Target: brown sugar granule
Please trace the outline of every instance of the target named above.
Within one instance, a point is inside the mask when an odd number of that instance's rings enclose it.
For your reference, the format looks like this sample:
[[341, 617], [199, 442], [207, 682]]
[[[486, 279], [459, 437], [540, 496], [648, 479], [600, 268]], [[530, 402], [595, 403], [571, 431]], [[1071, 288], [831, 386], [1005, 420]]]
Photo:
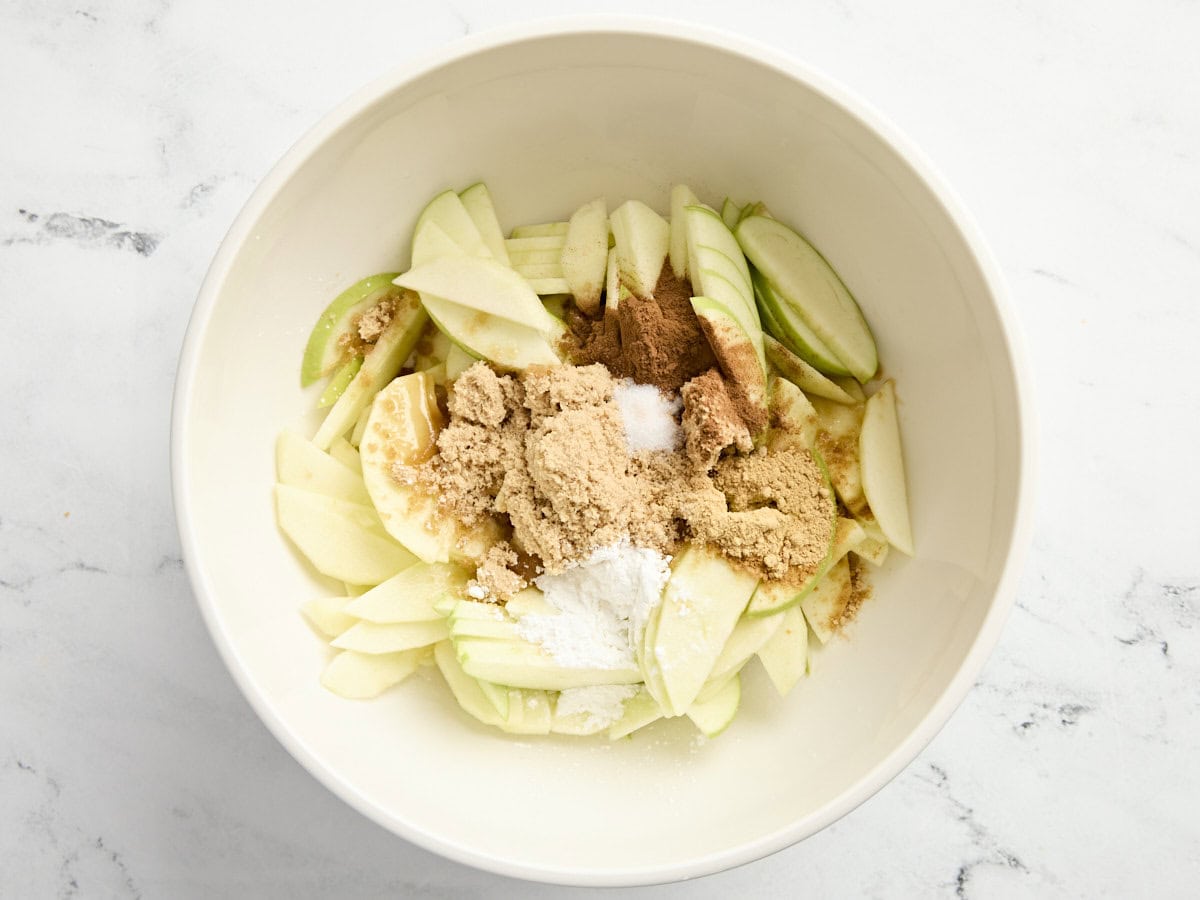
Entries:
[[653, 384], [668, 392], [677, 391], [686, 381], [714, 365], [715, 359], [690, 303], [691, 285], [685, 280], [676, 280], [669, 266], [664, 266], [651, 299], [629, 295], [621, 301], [615, 312], [607, 308], [602, 319], [594, 321], [579, 315], [572, 320], [580, 346], [575, 359], [581, 363], [603, 362], [615, 375], [631, 378], [638, 383]]
[[518, 555], [507, 542], [501, 541], [491, 547], [477, 566], [475, 578], [467, 587], [467, 595], [475, 599], [502, 604], [526, 586], [527, 582], [524, 576], [517, 571], [520, 563]]
[[512, 409], [519, 404], [519, 385], [510, 377], [500, 378], [485, 363], [477, 362], [462, 372], [454, 382], [447, 401], [449, 411], [452, 415], [464, 420], [491, 428], [498, 428]]
[[394, 299], [389, 297], [382, 300], [359, 317], [356, 329], [359, 341], [363, 344], [374, 344], [393, 319], [396, 312], [396, 303]]
[[752, 448], [750, 433], [735, 408], [720, 374], [714, 367], [685, 383], [680, 391], [684, 406], [681, 424], [684, 432], [687, 457], [699, 470], [706, 471], [711, 469], [725, 448], [732, 446], [746, 453]]

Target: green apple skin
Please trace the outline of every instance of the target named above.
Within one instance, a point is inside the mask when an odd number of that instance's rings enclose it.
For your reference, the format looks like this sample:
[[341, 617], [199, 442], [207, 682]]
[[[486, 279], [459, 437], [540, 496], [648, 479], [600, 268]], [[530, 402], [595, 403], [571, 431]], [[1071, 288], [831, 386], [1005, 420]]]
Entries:
[[370, 276], [359, 281], [339, 294], [321, 314], [309, 337], [302, 360], [301, 371], [301, 384], [305, 387], [330, 374], [348, 358], [341, 339], [355, 330], [357, 318], [386, 298], [397, 293], [391, 282], [399, 273], [388, 272]]
[[758, 308], [765, 322], [769, 319], [772, 324], [765, 327], [768, 332], [799, 357], [820, 371], [831, 376], [847, 376], [851, 373], [793, 309], [781, 299], [769, 282], [756, 270], [752, 275], [754, 294]]
[[764, 349], [767, 360], [778, 373], [805, 391], [808, 395], [822, 398], [846, 405], [854, 405], [856, 401], [843, 388], [792, 352], [780, 342], [766, 334], [764, 338]]

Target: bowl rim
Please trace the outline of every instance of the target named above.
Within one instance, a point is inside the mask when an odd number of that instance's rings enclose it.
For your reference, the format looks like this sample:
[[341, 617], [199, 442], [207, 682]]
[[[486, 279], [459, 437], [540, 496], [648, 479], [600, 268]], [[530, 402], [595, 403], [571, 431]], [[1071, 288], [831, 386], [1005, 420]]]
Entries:
[[[1018, 581], [1032, 536], [1036, 427], [1031, 371], [1025, 346], [1001, 271], [977, 225], [958, 196], [925, 154], [882, 114], [837, 81], [779, 49], [739, 34], [664, 17], [617, 15], [575, 15], [539, 19], [467, 35], [395, 67], [350, 94], [298, 139], [258, 184], [229, 227], [203, 280], [183, 339], [172, 400], [170, 454], [172, 496], [185, 570], [206, 626], [224, 664], [255, 713], [294, 759], [337, 797], [385, 829], [422, 848], [459, 863], [504, 876], [561, 885], [628, 886], [658, 884], [709, 875], [766, 857], [817, 833], [861, 805], [906, 768], [937, 735], [966, 696], [997, 643], [1015, 600]], [[665, 865], [604, 868], [541, 866], [515, 862], [430, 833], [390, 815], [323, 764], [253, 684], [216, 611], [192, 520], [186, 453], [188, 421], [201, 348], [211, 316], [232, 266], [260, 216], [314, 151], [348, 121], [370, 105], [433, 70], [509, 44], [593, 32], [666, 38], [740, 56], [776, 71], [819, 93], [871, 130], [917, 174], [967, 244], [994, 302], [1001, 336], [1010, 363], [1018, 426], [1017, 498], [1008, 551], [991, 604], [961, 665], [919, 724], [870, 771], [821, 808], [773, 832], [743, 844]]]

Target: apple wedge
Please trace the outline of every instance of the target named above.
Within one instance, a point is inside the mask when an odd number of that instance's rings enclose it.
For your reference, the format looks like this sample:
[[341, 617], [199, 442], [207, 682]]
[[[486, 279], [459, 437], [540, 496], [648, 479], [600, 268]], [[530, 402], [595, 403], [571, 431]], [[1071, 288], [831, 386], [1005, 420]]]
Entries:
[[281, 529], [319, 572], [337, 580], [370, 584], [382, 582], [414, 562], [415, 557], [386, 533], [373, 507], [353, 503], [287, 485], [275, 485], [277, 518]]
[[687, 710], [687, 716], [707, 738], [714, 738], [724, 731], [734, 719], [740, 704], [741, 694], [740, 677], [735, 673], [713, 697], [702, 702], [694, 702]]
[[889, 380], [866, 401], [859, 441], [863, 492], [879, 527], [892, 545], [909, 556], [914, 555], [914, 545], [909, 513], [905, 473], [893, 382]]
[[770, 398], [770, 415], [772, 427], [770, 445], [773, 450], [797, 443], [804, 448], [812, 450], [815, 446], [819, 424], [819, 420], [815, 409], [805, 394], [789, 380], [773, 375], [768, 379], [768, 390]]
[[675, 277], [679, 280], [689, 279], [687, 232], [685, 209], [689, 206], [699, 205], [699, 200], [688, 186], [680, 184], [672, 187], [670, 199], [669, 248], [669, 259]]
[[416, 671], [428, 654], [428, 649], [418, 649], [386, 654], [363, 654], [353, 651], [343, 651], [333, 658], [326, 667], [321, 677], [321, 684], [331, 692], [347, 699], [368, 699], [376, 696], [403, 681]]
[[383, 273], [362, 279], [338, 295], [321, 314], [309, 337], [303, 356], [301, 370], [301, 385], [306, 386], [331, 373], [348, 361], [348, 354], [343, 339], [356, 329], [358, 318], [381, 301], [398, 293], [391, 283], [398, 273]]
[[861, 515], [869, 508], [863, 488], [860, 458], [860, 435], [865, 407], [858, 404], [849, 406], [815, 396], [810, 400], [818, 416], [819, 426], [816, 444], [828, 466], [831, 480], [838, 497], [853, 516]]
[[395, 377], [412, 352], [428, 319], [425, 311], [415, 295], [405, 292], [398, 298], [392, 319], [367, 355], [361, 368], [332, 407], [312, 440], [320, 450], [327, 450], [333, 440], [345, 434], [369, 405], [376, 393]]
[[569, 227], [569, 222], [552, 222], [548, 223], [530, 224], [513, 227], [509, 239], [518, 239], [530, 237], [565, 236]]
[[878, 567], [882, 565], [888, 557], [890, 544], [874, 516], [869, 512], [855, 517], [864, 530], [865, 537], [855, 549], [856, 555]]
[[720, 213], [721, 218], [727, 228], [732, 230], [740, 220], [742, 207], [735, 203], [727, 196], [723, 202]]
[[462, 593], [470, 576], [467, 570], [455, 564], [441, 563], [416, 563], [351, 601], [344, 611], [362, 620], [383, 624], [424, 622], [445, 618], [433, 608], [433, 603], [446, 593]]
[[764, 335], [764, 348], [767, 360], [778, 373], [808, 394], [852, 406], [856, 401], [845, 390], [795, 354], [773, 337]]
[[282, 484], [334, 497], [352, 503], [365, 505], [370, 503], [361, 475], [316, 447], [309, 441], [290, 431], [286, 430], [280, 433], [276, 443], [276, 464], [277, 480]]
[[615, 242], [616, 258], [621, 280], [635, 295], [647, 299], [653, 296], [669, 247], [669, 225], [659, 214], [640, 201], [630, 200], [615, 209], [610, 217]]
[[855, 520], [838, 517], [829, 551], [813, 575], [799, 585], [791, 585], [780, 582], [760, 582], [747, 608], [746, 615], [750, 617], [772, 616], [800, 603], [817, 588], [834, 566], [850, 552], [857, 549], [865, 538], [865, 532]]
[[455, 647], [462, 669], [473, 677], [515, 687], [545, 690], [558, 690], [604, 684], [632, 684], [641, 681], [641, 676], [636, 667], [604, 668], [566, 666], [556, 661], [550, 653], [538, 645], [525, 640], [462, 637], [455, 640]]
[[767, 423], [767, 373], [752, 340], [737, 317], [725, 304], [711, 297], [692, 297], [691, 303], [700, 325], [727, 380], [730, 392], [740, 396], [746, 406], [762, 410], [762, 422]]
[[317, 401], [317, 408], [326, 408], [333, 405], [341, 395], [354, 377], [361, 368], [364, 357], [356, 354], [334, 373]]
[[301, 613], [313, 628], [327, 639], [335, 638], [359, 621], [353, 616], [345, 612], [345, 608], [352, 598], [346, 597], [322, 597], [306, 601], [301, 607]]
[[438, 668], [460, 707], [469, 715], [485, 724], [499, 726], [505, 721], [481, 688], [477, 680], [466, 673], [459, 664], [453, 645], [448, 641], [443, 641], [434, 646], [434, 658]]
[[332, 442], [328, 452], [330, 456], [361, 476], [361, 461], [357, 450], [343, 437], [339, 437]]
[[390, 653], [414, 649], [431, 645], [449, 637], [448, 626], [443, 618], [432, 621], [381, 624], [372, 622], [360, 621], [330, 643], [335, 648], [371, 654]]
[[458, 195], [468, 215], [476, 227], [484, 244], [496, 260], [505, 265], [509, 264], [503, 233], [498, 220], [489, 190], [484, 183], [480, 182], [469, 186]]
[[736, 237], [747, 257], [772, 286], [783, 301], [796, 312], [859, 381], [868, 382], [878, 369], [877, 349], [870, 330], [855, 299], [823, 257], [800, 235], [775, 219], [759, 215], [751, 215], [737, 224]]
[[532, 365], [558, 366], [562, 361], [556, 348], [566, 331], [565, 325], [551, 316], [545, 332], [484, 314], [446, 299], [429, 295], [422, 295], [422, 302], [430, 317], [465, 353], [477, 359], [485, 359], [506, 370], [520, 371]]
[[663, 711], [657, 702], [643, 684], [638, 693], [625, 702], [621, 718], [608, 729], [608, 736], [611, 741], [625, 737], [663, 717]]
[[552, 694], [541, 690], [535, 690], [508, 688], [508, 714], [501, 728], [508, 733], [519, 734], [545, 735], [551, 733], [554, 720]]
[[560, 257], [561, 271], [578, 306], [585, 314], [592, 315], [598, 312], [605, 280], [608, 251], [608, 226], [607, 205], [602, 197], [581, 206], [571, 217], [566, 238]]
[[692, 545], [676, 556], [671, 576], [665, 589], [652, 649], [653, 658], [661, 677], [665, 696], [657, 699], [674, 715], [684, 714], [696, 699], [750, 598], [757, 582], [754, 576], [734, 568], [719, 554], [704, 547]]
[[850, 375], [849, 371], [792, 307], [782, 300], [771, 285], [758, 271], [752, 272], [752, 283], [758, 308], [768, 332], [801, 358], [820, 371], [830, 375]]
[[698, 698], [704, 698], [706, 690], [712, 685], [723, 685], [743, 667], [773, 636], [784, 620], [782, 614], [763, 617], [754, 617], [743, 615], [739, 620], [717, 659], [702, 691]]
[[848, 559], [843, 555], [828, 573], [799, 604], [807, 621], [820, 642], [824, 644], [842, 627], [844, 614], [852, 598], [852, 585], [851, 572]]
[[759, 660], [780, 697], [786, 697], [808, 670], [808, 626], [800, 606], [796, 604], [780, 614], [781, 624], [773, 636], [757, 653]]
[[466, 255], [491, 258], [493, 254], [460, 197], [453, 190], [447, 190], [433, 198], [419, 215], [414, 230], [414, 267], [416, 263], [415, 240], [429, 224], [436, 224]]
[[422, 300], [427, 295], [439, 297], [476, 311], [548, 334], [554, 330], [554, 326], [537, 295], [520, 275], [508, 266], [489, 259], [461, 255], [441, 257], [427, 261], [396, 278], [394, 283], [422, 294]]

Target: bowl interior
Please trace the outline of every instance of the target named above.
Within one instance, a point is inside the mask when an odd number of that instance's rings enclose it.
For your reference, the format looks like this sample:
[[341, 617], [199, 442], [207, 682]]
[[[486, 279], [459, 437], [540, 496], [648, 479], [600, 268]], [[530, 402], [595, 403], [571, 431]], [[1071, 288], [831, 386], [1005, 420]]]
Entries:
[[[206, 283], [181, 370], [175, 437], [177, 503], [191, 570], [217, 642], [256, 708], [295, 755], [346, 799], [399, 833], [451, 856], [514, 875], [579, 882], [632, 882], [701, 874], [776, 849], [817, 829], [865, 798], [920, 749], [975, 673], [962, 670], [985, 625], [998, 619], [997, 588], [1012, 546], [1022, 480], [1019, 396], [1005, 332], [984, 272], [952, 217], [901, 154], [827, 94], [752, 56], [679, 36], [615, 31], [544, 34], [488, 46], [350, 102], [280, 164], [234, 227]], [[364, 274], [405, 267], [413, 218], [434, 191], [487, 180], [504, 225], [562, 218], [594, 196], [644, 199], [665, 211], [670, 184], [685, 181], [710, 202], [760, 200], [815, 241], [858, 297], [875, 331], [887, 370], [898, 382], [918, 559], [892, 558], [875, 576], [875, 595], [849, 633], [814, 657], [811, 677], [781, 701], [758, 671], [749, 678], [742, 710], [731, 728], [715, 742], [698, 739], [687, 720], [661, 723], [629, 740], [513, 739], [468, 721], [434, 678], [419, 677], [373, 702], [348, 702], [326, 694], [317, 681], [327, 651], [296, 614], [300, 601], [338, 589], [311, 572], [277, 531], [272, 512], [273, 442], [282, 426], [314, 427], [313, 394], [298, 387], [298, 361], [312, 321], [333, 294]]]

